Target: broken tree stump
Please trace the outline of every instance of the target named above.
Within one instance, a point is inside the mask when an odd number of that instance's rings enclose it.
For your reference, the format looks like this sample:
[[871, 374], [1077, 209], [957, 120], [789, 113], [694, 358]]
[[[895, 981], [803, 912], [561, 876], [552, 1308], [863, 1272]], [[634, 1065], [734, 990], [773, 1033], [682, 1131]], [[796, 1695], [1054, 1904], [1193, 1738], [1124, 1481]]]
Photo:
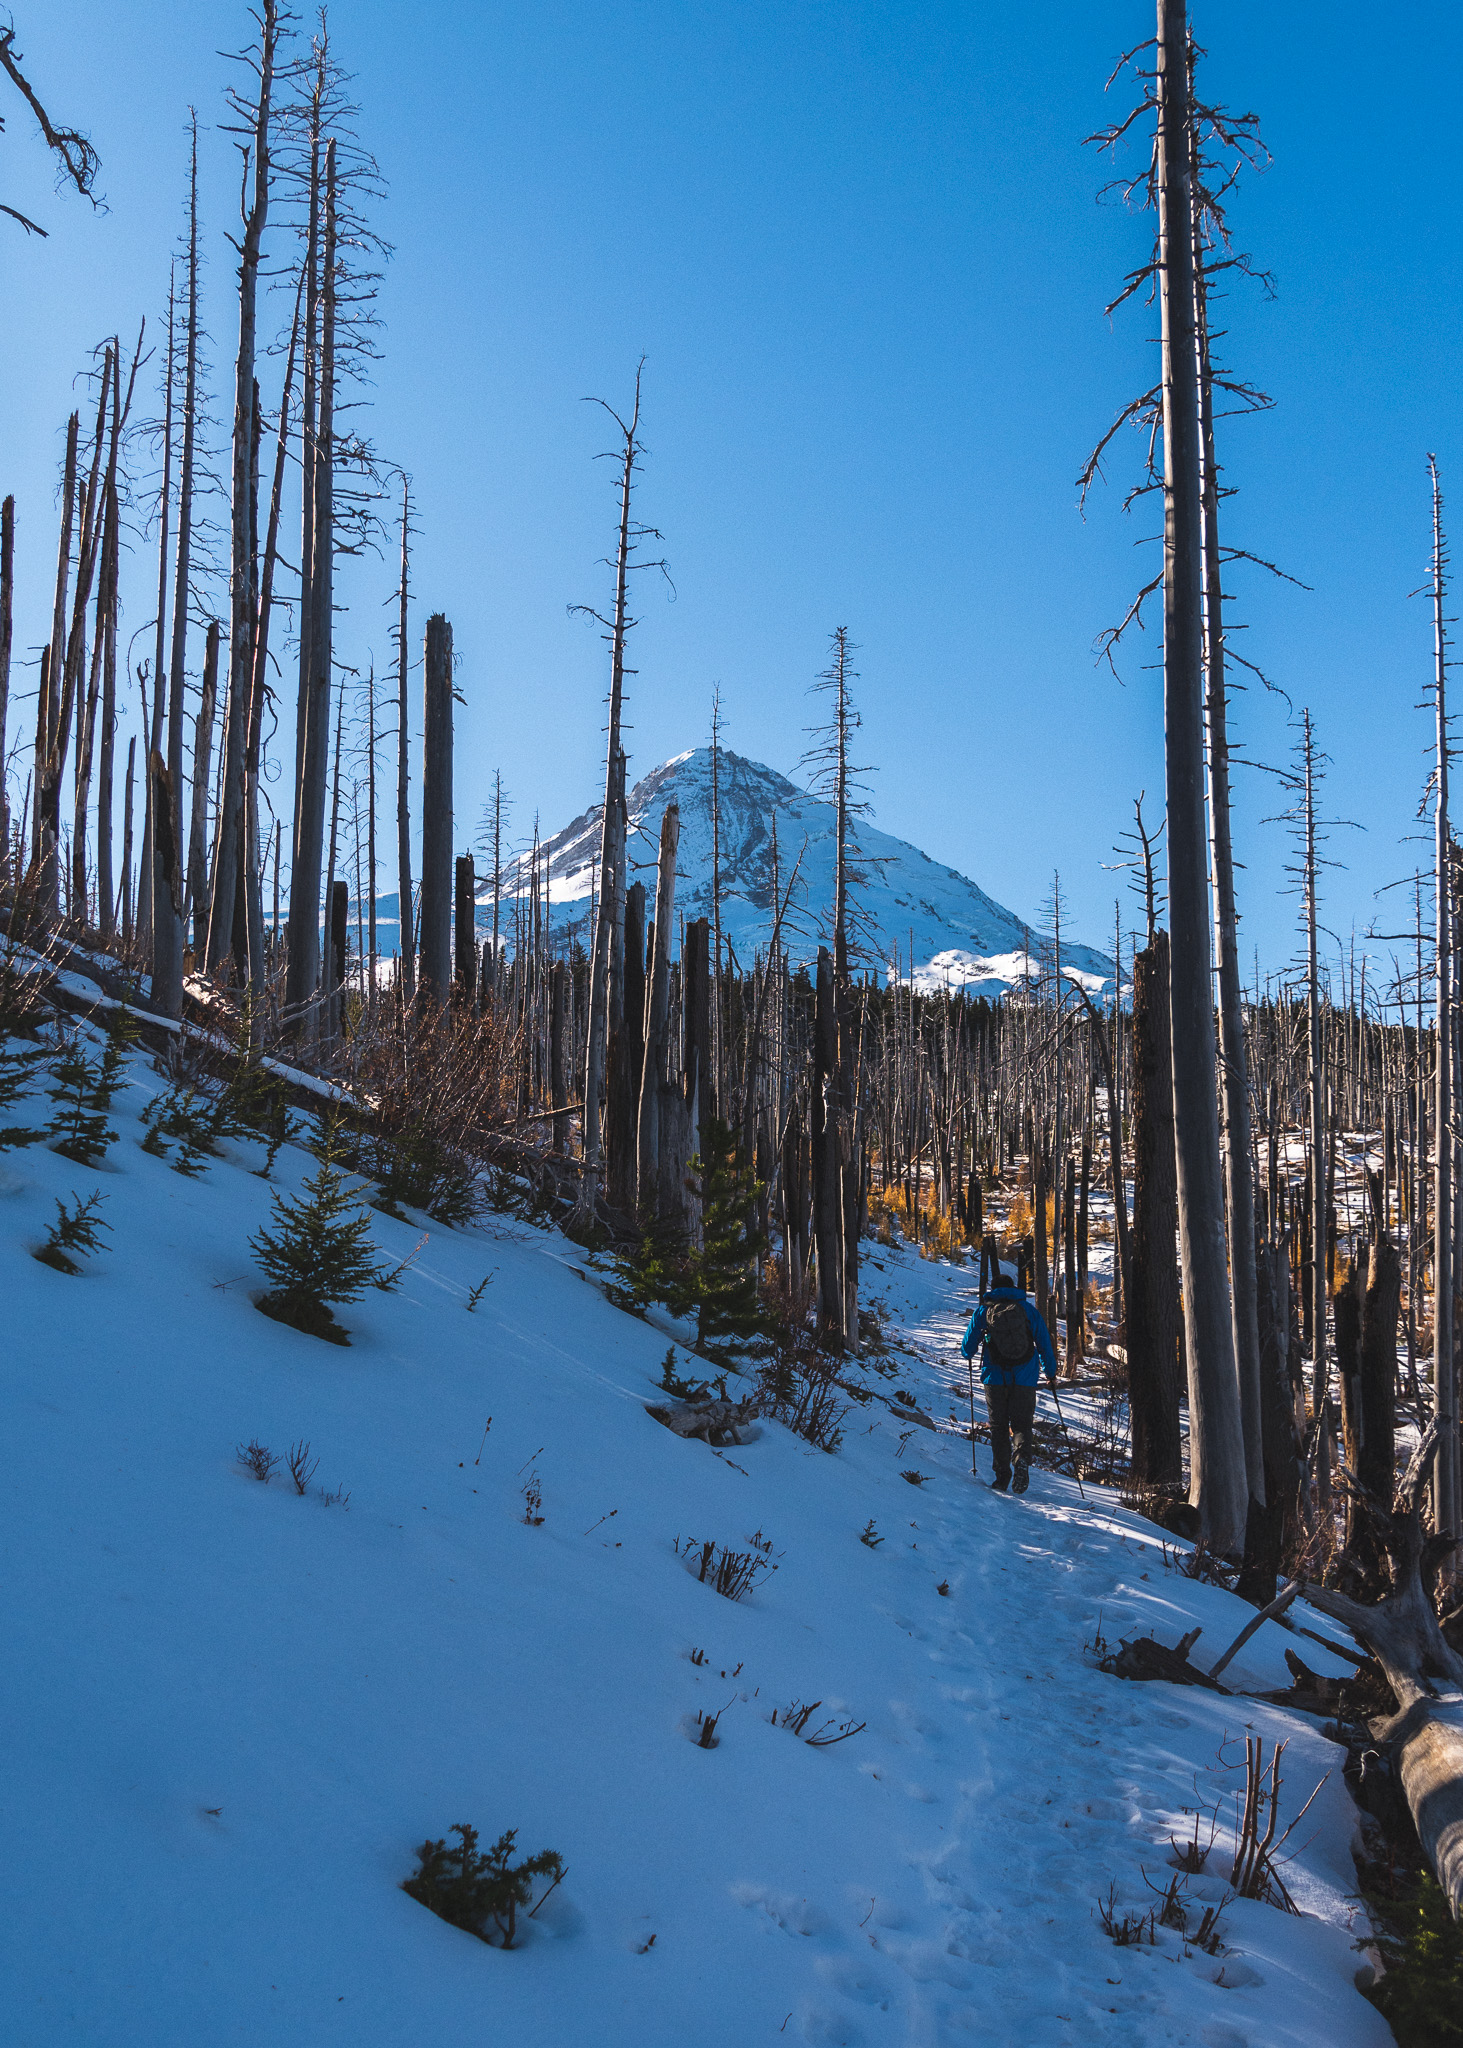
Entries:
[[1399, 1713], [1371, 1724], [1372, 1732], [1391, 1754], [1423, 1848], [1457, 1918], [1463, 1917], [1463, 1658], [1443, 1637], [1431, 1594], [1440, 1567], [1459, 1542], [1449, 1530], [1424, 1535], [1419, 1505], [1427, 1474], [1438, 1448], [1438, 1426], [1433, 1421], [1409, 1466], [1390, 1511], [1354, 1479], [1347, 1481], [1373, 1514], [1388, 1562], [1392, 1591], [1372, 1607], [1322, 1587], [1307, 1587], [1309, 1603], [1347, 1626], [1375, 1656], [1397, 1697]]

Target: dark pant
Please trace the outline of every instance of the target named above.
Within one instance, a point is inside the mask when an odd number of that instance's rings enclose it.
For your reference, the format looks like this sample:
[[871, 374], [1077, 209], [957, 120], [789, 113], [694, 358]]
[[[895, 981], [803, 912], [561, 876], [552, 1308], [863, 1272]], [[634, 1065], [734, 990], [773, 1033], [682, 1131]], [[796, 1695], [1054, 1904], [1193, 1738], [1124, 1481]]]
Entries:
[[1014, 1438], [1015, 1465], [1026, 1469], [1030, 1461], [1037, 1392], [1036, 1387], [990, 1384], [985, 1389], [991, 1433], [994, 1473], [996, 1479], [1009, 1479], [1012, 1468], [1012, 1442]]

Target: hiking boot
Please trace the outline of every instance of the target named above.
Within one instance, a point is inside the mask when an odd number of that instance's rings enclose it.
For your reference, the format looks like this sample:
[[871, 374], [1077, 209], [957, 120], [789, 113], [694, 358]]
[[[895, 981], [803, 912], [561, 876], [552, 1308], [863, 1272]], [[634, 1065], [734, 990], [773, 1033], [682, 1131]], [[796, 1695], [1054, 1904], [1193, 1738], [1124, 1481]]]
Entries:
[[1029, 1475], [1027, 1468], [1023, 1465], [1016, 1468], [1011, 1484], [1011, 1490], [1017, 1494], [1024, 1494], [1028, 1487]]
[[1003, 1493], [1007, 1491], [1010, 1485], [1010, 1476], [1007, 1474], [994, 1476], [989, 1483], [992, 1490]]

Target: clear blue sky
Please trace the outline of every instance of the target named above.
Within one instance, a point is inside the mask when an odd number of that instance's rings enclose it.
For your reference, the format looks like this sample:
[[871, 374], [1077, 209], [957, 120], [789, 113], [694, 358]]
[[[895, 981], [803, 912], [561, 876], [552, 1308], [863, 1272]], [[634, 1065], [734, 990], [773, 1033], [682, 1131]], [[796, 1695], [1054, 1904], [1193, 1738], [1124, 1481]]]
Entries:
[[[391, 194], [378, 223], [395, 247], [380, 303], [386, 327], [370, 426], [382, 454], [414, 472], [421, 508], [413, 636], [436, 607], [452, 617], [467, 707], [458, 730], [458, 837], [464, 840], [499, 766], [525, 829], [537, 809], [551, 829], [593, 800], [601, 783], [602, 643], [565, 606], [604, 599], [614, 505], [591, 393], [621, 401], [646, 354], [644, 517], [663, 531], [677, 599], [644, 585], [629, 705], [632, 776], [706, 736], [712, 684], [722, 683], [728, 745], [786, 770], [796, 762], [828, 629], [847, 623], [856, 641], [878, 821], [1034, 916], [1059, 866], [1077, 930], [1097, 943], [1111, 930], [1115, 878], [1102, 870], [1139, 787], [1161, 805], [1161, 706], [1153, 632], [1124, 663], [1125, 688], [1093, 664], [1092, 641], [1152, 568], [1153, 512], [1124, 517], [1115, 485], [1077, 514], [1074, 480], [1088, 446], [1155, 369], [1154, 316], [1139, 307], [1106, 324], [1101, 309], [1147, 244], [1148, 224], [1094, 201], [1104, 166], [1080, 141], [1112, 113], [1102, 85], [1117, 54], [1152, 31], [1146, 0], [1023, 9], [991, 4], [521, 4], [514, 7], [340, 0], [331, 22]], [[1211, 96], [1260, 111], [1275, 163], [1236, 203], [1240, 241], [1276, 273], [1275, 301], [1244, 290], [1227, 307], [1230, 365], [1274, 393], [1276, 412], [1225, 431], [1229, 536], [1314, 586], [1308, 594], [1235, 572], [1242, 646], [1313, 712], [1333, 762], [1328, 801], [1368, 830], [1338, 835], [1325, 909], [1342, 934], [1379, 914], [1374, 892], [1415, 862], [1406, 838], [1423, 780], [1430, 626], [1418, 599], [1429, 544], [1425, 451], [1436, 448], [1463, 518], [1458, 396], [1460, 18], [1427, 0], [1406, 21], [1355, 4], [1212, 5], [1196, 9]], [[88, 129], [103, 156], [107, 213], [55, 196], [24, 108], [7, 99], [0, 196], [44, 220], [48, 242], [0, 228], [6, 306], [0, 480], [20, 501], [21, 648], [45, 633], [56, 470], [73, 374], [93, 340], [160, 310], [181, 201], [188, 102], [215, 125], [228, 68], [216, 53], [247, 38], [243, 8], [201, 0], [116, 6], [16, 0], [18, 43], [52, 114]], [[1246, 957], [1281, 966], [1294, 951], [1274, 788], [1242, 776], [1236, 814]], [[230, 143], [206, 133], [207, 300], [222, 391], [232, 352], [231, 259], [221, 237], [236, 200]], [[340, 653], [387, 661], [388, 561], [345, 570]], [[1252, 692], [1233, 716], [1240, 740], [1270, 760], [1288, 748], [1287, 707]], [[150, 615], [142, 557], [124, 574], [128, 632]]]

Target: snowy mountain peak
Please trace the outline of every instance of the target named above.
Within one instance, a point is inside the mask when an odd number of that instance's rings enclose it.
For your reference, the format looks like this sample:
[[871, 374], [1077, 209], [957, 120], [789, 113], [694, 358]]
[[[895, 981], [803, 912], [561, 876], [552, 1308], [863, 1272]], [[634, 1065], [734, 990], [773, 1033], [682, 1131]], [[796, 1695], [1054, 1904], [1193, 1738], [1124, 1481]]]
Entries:
[[[701, 746], [672, 757], [640, 778], [628, 794], [630, 873], [653, 893], [661, 819], [672, 800], [680, 807], [677, 910], [685, 918], [711, 915], [714, 867], [720, 865], [722, 933], [744, 968], [771, 937], [777, 895], [787, 894], [796, 867], [782, 938], [795, 961], [810, 961], [828, 935], [836, 851], [836, 815], [833, 805], [764, 764], [719, 748], [714, 779], [711, 748]], [[860, 820], [857, 829], [859, 951], [864, 965], [910, 976], [926, 990], [944, 987], [995, 996], [1021, 979], [1042, 950], [1041, 934], [955, 869], [938, 865], [919, 849]], [[545, 842], [555, 924], [587, 923], [598, 872], [601, 806], [595, 805]], [[1063, 967], [1094, 991], [1112, 982], [1112, 962], [1085, 945], [1063, 948]], [[509, 880], [510, 894], [526, 892], [530, 872], [525, 861]]]

